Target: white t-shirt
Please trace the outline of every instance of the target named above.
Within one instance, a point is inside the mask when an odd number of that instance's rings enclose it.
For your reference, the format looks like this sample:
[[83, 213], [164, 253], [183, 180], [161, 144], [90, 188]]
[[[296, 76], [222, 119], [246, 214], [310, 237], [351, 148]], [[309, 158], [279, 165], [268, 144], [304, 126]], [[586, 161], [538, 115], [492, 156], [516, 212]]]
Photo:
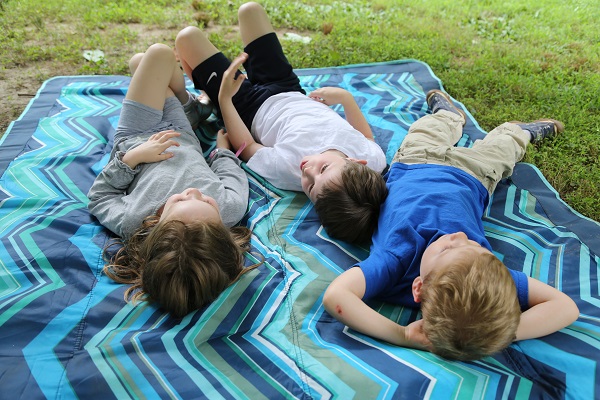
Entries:
[[385, 154], [379, 145], [366, 138], [343, 118], [328, 106], [312, 99], [298, 92], [289, 92], [275, 95], [266, 100], [259, 109], [253, 121], [251, 132], [256, 141], [266, 146], [257, 151], [247, 162], [247, 166], [278, 188], [289, 190], [302, 191], [300, 165], [302, 158], [308, 155], [318, 154], [331, 149], [339, 150], [351, 158], [367, 160], [367, 166], [378, 172], [382, 172], [386, 165]]

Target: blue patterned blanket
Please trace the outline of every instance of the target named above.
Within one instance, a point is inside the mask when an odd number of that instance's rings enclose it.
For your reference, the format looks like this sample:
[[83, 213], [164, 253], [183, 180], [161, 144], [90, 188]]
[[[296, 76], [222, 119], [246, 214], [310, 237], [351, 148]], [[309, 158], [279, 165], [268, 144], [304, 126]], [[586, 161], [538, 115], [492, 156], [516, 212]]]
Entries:
[[[124, 285], [116, 284], [102, 274], [102, 249], [110, 236], [88, 212], [86, 193], [107, 159], [129, 77], [121, 76], [58, 77], [45, 82], [22, 116], [9, 127], [0, 144], [0, 385], [3, 394], [23, 398], [245, 398], [256, 399], [301, 398], [380, 399], [547, 398], [593, 399], [599, 395], [600, 327], [599, 281], [600, 225], [580, 215], [566, 205], [534, 166], [520, 163], [511, 178], [500, 183], [484, 219], [486, 234], [496, 253], [507, 265], [556, 287], [574, 298], [582, 314], [572, 326], [541, 339], [518, 342], [499, 354], [476, 362], [450, 362], [426, 352], [393, 346], [349, 330], [325, 312], [321, 302], [324, 290], [335, 276], [369, 253], [367, 249], [331, 240], [321, 228], [314, 209], [304, 194], [278, 190], [247, 169], [252, 192], [243, 222], [253, 229], [252, 254], [247, 257], [248, 265], [263, 256], [266, 264], [247, 274], [210, 305], [177, 321], [146, 302], [135, 306], [123, 302]], [[412, 123], [426, 112], [425, 92], [443, 86], [426, 64], [412, 60], [297, 71], [307, 92], [321, 86], [341, 86], [354, 93], [389, 161]], [[381, 313], [405, 325], [419, 316], [416, 310], [372, 302]], [[470, 114], [461, 147], [485, 135]], [[209, 153], [218, 121], [210, 121], [197, 132]]]

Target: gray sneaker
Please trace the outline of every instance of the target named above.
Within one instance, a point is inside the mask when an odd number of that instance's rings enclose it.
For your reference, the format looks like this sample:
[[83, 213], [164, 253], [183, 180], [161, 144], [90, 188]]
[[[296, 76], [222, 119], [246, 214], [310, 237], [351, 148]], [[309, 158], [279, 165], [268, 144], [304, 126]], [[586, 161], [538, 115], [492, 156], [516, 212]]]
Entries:
[[186, 115], [193, 129], [196, 130], [201, 122], [205, 120], [212, 114], [213, 110], [212, 104], [208, 98], [204, 96], [204, 97], [199, 99], [198, 96], [188, 92], [190, 99], [183, 107]]
[[551, 137], [563, 132], [564, 130], [564, 125], [562, 122], [552, 119], [541, 119], [529, 123], [525, 123], [518, 121], [511, 121], [511, 123], [517, 124], [520, 128], [529, 132], [531, 136], [531, 143], [537, 143], [548, 137]]
[[428, 92], [426, 96], [426, 101], [432, 113], [434, 114], [440, 110], [444, 110], [449, 111], [462, 116], [464, 120], [463, 125], [466, 123], [466, 114], [459, 108], [455, 106], [449, 96], [445, 93], [440, 90], [434, 89]]

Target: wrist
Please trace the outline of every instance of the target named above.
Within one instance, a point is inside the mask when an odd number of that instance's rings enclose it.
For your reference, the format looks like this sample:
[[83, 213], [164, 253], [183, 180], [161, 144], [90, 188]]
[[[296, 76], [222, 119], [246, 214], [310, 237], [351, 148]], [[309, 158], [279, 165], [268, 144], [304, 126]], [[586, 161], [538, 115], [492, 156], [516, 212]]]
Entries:
[[396, 323], [396, 334], [397, 342], [393, 344], [404, 346], [408, 346], [410, 342], [409, 338], [408, 337], [408, 331], [407, 327]]
[[136, 159], [135, 161], [135, 157], [133, 156], [128, 152], [126, 152], [123, 156], [121, 160], [126, 165], [133, 170], [134, 169], [136, 168], [139, 163]]
[[222, 109], [224, 107], [228, 107], [229, 105], [233, 106], [233, 102], [232, 97], [221, 93], [219, 93], [218, 98], [219, 103], [219, 107]]
[[222, 148], [218, 146], [216, 148], [211, 151], [209, 155], [209, 159], [214, 159]]
[[232, 151], [228, 149], [221, 147], [217, 147], [211, 151], [209, 155], [209, 158], [210, 160], [214, 160], [223, 156], [226, 151]]

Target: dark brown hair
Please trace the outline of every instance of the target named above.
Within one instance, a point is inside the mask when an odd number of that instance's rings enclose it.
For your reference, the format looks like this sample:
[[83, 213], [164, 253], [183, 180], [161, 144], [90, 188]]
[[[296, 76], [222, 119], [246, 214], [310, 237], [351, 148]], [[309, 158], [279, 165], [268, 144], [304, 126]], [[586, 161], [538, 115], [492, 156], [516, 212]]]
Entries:
[[[177, 220], [159, 221], [159, 216], [151, 216], [146, 219], [139, 230], [127, 241], [117, 240], [105, 248], [105, 257], [110, 260], [104, 268], [106, 275], [117, 282], [132, 285], [125, 291], [125, 300], [136, 302], [143, 299], [157, 302], [164, 309], [176, 317], [181, 317], [211, 302], [226, 288], [243, 274], [261, 264], [259, 263], [244, 269], [244, 252], [249, 250], [250, 230], [244, 227], [226, 228], [222, 223], [206, 222], [195, 222], [187, 224]], [[108, 250], [116, 244], [123, 244], [111, 257]]]
[[314, 205], [323, 226], [329, 236], [352, 243], [366, 243], [370, 240], [377, 225], [381, 205], [387, 196], [387, 188], [381, 174], [360, 163], [348, 160], [341, 173], [341, 182], [331, 182], [324, 186], [318, 196]]

